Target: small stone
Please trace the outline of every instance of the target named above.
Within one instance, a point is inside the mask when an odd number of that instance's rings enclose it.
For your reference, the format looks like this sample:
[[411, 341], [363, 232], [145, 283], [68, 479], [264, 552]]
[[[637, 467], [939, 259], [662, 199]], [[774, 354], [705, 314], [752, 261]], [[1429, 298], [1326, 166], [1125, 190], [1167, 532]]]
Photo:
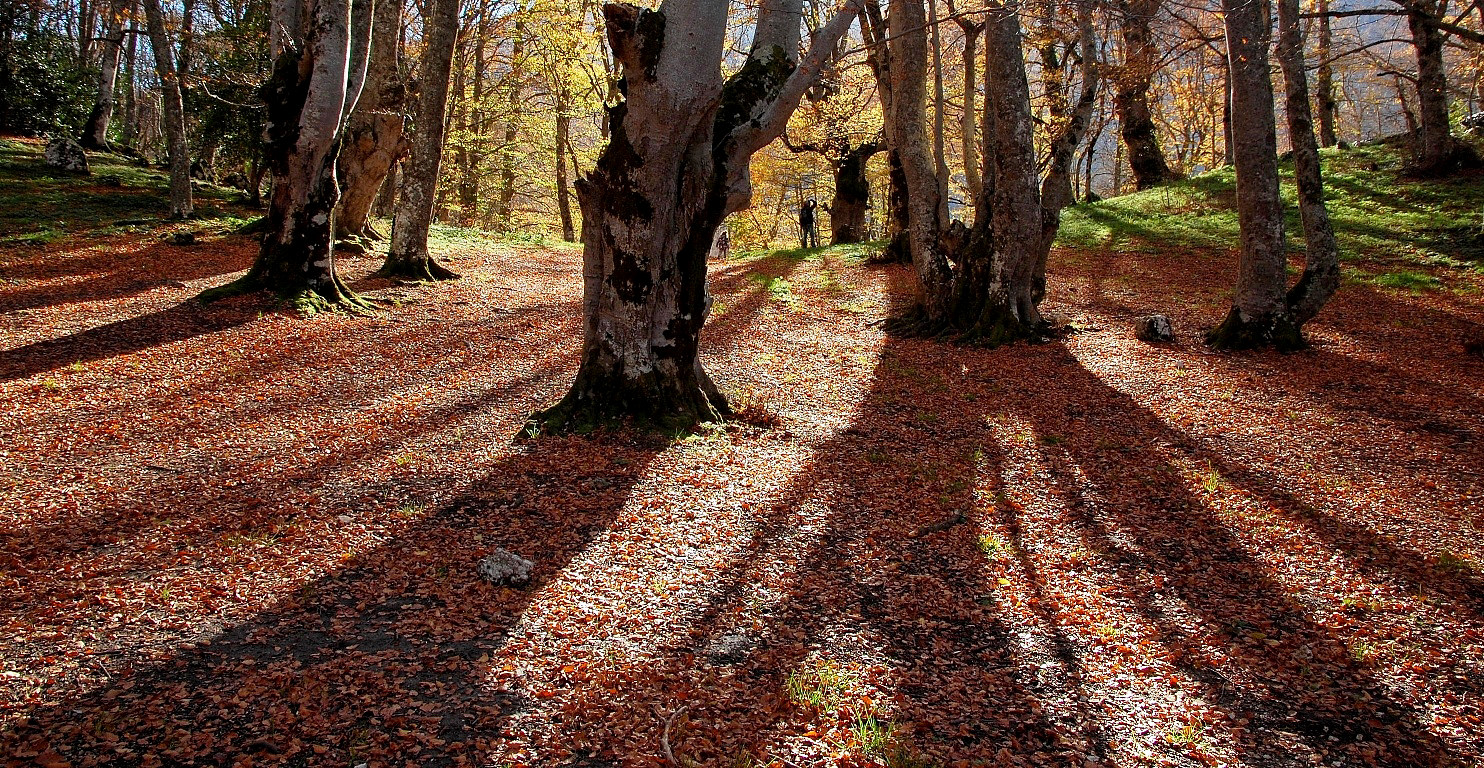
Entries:
[[517, 586], [526, 585], [529, 581], [534, 563], [504, 549], [498, 549], [482, 560], [478, 566], [478, 575], [484, 580], [498, 586], [504, 585]]
[[1168, 316], [1161, 314], [1154, 314], [1137, 318], [1135, 322], [1136, 335], [1138, 339], [1148, 342], [1167, 342], [1175, 340], [1172, 325]]
[[721, 636], [713, 643], [707, 654], [710, 661], [717, 664], [736, 664], [745, 660], [756, 644], [749, 636], [739, 633], [729, 633]]
[[78, 142], [70, 138], [60, 137], [52, 140], [47, 146], [44, 155], [45, 161], [49, 166], [69, 172], [85, 174], [90, 173], [86, 152]]
[[197, 238], [195, 232], [177, 232], [170, 236], [169, 243], [180, 246], [188, 246], [196, 244]]

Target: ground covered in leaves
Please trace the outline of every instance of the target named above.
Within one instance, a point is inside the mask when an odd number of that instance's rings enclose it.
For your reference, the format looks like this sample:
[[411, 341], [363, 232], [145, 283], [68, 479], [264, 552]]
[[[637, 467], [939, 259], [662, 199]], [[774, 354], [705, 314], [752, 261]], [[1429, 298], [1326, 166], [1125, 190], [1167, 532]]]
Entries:
[[[1057, 252], [1047, 304], [1075, 329], [1062, 340], [990, 351], [883, 336], [881, 322], [911, 291], [906, 269], [863, 265], [856, 250], [751, 258], [713, 265], [714, 312], [704, 335], [706, 365], [749, 418], [686, 436], [516, 439], [527, 413], [560, 396], [576, 367], [580, 280], [576, 250], [454, 237], [433, 244], [464, 280], [427, 287], [367, 280], [374, 258], [342, 263], [355, 287], [385, 306], [374, 315], [296, 317], [252, 296], [201, 307], [191, 297], [247, 268], [254, 250], [246, 236], [211, 236], [194, 246], [166, 245], [160, 228], [0, 246], [0, 755], [19, 765], [969, 766], [974, 765], [1484, 765], [1484, 363], [1460, 347], [1484, 331], [1484, 275], [1423, 266], [1438, 284], [1408, 289], [1354, 280], [1312, 328], [1310, 352], [1211, 355], [1198, 332], [1221, 318], [1234, 265], [1229, 251]], [[523, 590], [482, 584], [475, 565], [498, 547], [536, 561], [534, 582]], [[1130, 318], [1151, 310], [1171, 313], [1180, 339], [1164, 346], [1135, 341]]]

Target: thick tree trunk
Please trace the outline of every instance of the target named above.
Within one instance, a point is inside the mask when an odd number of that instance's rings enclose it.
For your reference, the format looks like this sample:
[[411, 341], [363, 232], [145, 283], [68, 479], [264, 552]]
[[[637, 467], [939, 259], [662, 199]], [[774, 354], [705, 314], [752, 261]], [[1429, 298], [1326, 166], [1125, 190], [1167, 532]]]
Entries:
[[1322, 174], [1307, 85], [1303, 38], [1300, 29], [1299, 0], [1277, 0], [1280, 33], [1278, 55], [1286, 83], [1286, 110], [1301, 217], [1305, 235], [1306, 263], [1303, 275], [1286, 298], [1292, 323], [1299, 328], [1318, 313], [1340, 285], [1338, 248], [1324, 201]]
[[948, 324], [953, 294], [953, 271], [941, 246], [940, 185], [926, 127], [925, 83], [928, 58], [928, 44], [923, 0], [899, 0], [892, 7], [888, 23], [892, 103], [886, 118], [886, 131], [889, 145], [894, 146], [900, 160], [908, 194], [909, 243], [917, 290], [912, 314], [919, 317], [925, 328]]
[[405, 115], [408, 88], [399, 71], [400, 35], [403, 0], [379, 0], [376, 6], [365, 90], [347, 124], [337, 171], [342, 190], [335, 216], [335, 239], [342, 240], [360, 236], [378, 241], [383, 237], [369, 223], [371, 209], [384, 180], [394, 164], [408, 152], [408, 144], [404, 137]]
[[169, 190], [171, 218], [188, 218], [194, 214], [190, 172], [191, 162], [187, 140], [184, 108], [179, 78], [176, 70], [172, 44], [166, 31], [160, 0], [144, 0], [147, 25], [161, 86], [164, 129], [167, 138], [170, 161], [170, 181]]
[[[304, 311], [364, 305], [338, 277], [332, 247], [332, 219], [339, 192], [335, 171], [343, 121], [354, 106], [364, 81], [366, 52], [372, 26], [370, 0], [352, 3], [347, 0], [314, 0], [303, 27], [286, 38], [305, 41], [302, 50], [286, 43], [276, 61], [274, 71], [262, 94], [268, 107], [265, 156], [275, 176], [267, 229], [255, 264], [241, 280], [203, 294], [203, 301], [255, 290], [272, 290]], [[275, 8], [275, 17], [293, 18], [281, 8]]]
[[443, 147], [444, 117], [448, 98], [450, 73], [458, 29], [459, 0], [430, 0], [424, 47], [420, 62], [420, 91], [417, 101], [417, 131], [413, 134], [411, 156], [403, 163], [400, 193], [393, 225], [390, 250], [379, 274], [417, 280], [441, 280], [457, 278], [456, 274], [433, 261], [428, 250], [428, 235], [433, 216], [434, 194]]
[[1152, 22], [1159, 9], [1159, 0], [1120, 0], [1117, 14], [1123, 41], [1125, 62], [1116, 75], [1114, 96], [1115, 108], [1120, 124], [1120, 134], [1127, 149], [1129, 162], [1138, 189], [1143, 190], [1175, 178], [1159, 145], [1149, 102], [1149, 91], [1159, 54], [1153, 38]]
[[382, 218], [390, 218], [394, 215], [397, 196], [400, 184], [400, 174], [401, 160], [397, 160], [391, 165], [378, 193], [373, 208], [373, 214]]
[[609, 42], [624, 74], [624, 100], [609, 110], [610, 140], [593, 171], [576, 186], [583, 217], [584, 336], [581, 366], [569, 394], [553, 407], [532, 417], [531, 430], [578, 431], [625, 419], [666, 430], [681, 429], [728, 414], [727, 402], [699, 364], [699, 341], [710, 303], [706, 287], [706, 260], [724, 216], [749, 204], [751, 193], [748, 162], [755, 152], [776, 138], [856, 13], [854, 2], [817, 32], [806, 58], [796, 65], [801, 0], [771, 0], [762, 5], [752, 53], [744, 66], [723, 83], [720, 70], [727, 18], [727, 3], [665, 0], [656, 12], [623, 3], [604, 6]]
[[99, 85], [93, 109], [81, 133], [79, 142], [85, 149], [109, 151], [108, 132], [115, 105], [115, 94], [124, 37], [124, 0], [111, 0], [105, 8], [103, 22], [103, 38], [100, 42], [99, 53]]
[[1316, 76], [1316, 104], [1318, 112], [1319, 140], [1320, 147], [1331, 147], [1337, 145], [1336, 122], [1338, 112], [1333, 83], [1333, 66], [1330, 60], [1333, 41], [1332, 36], [1331, 20], [1328, 15], [1329, 7], [1329, 0], [1318, 0], [1317, 6], [1318, 44], [1315, 54], [1319, 61]]
[[1418, 67], [1416, 85], [1418, 99], [1415, 156], [1410, 171], [1416, 175], [1433, 176], [1446, 174], [1455, 169], [1468, 154], [1453, 137], [1450, 130], [1444, 49], [1445, 39], [1443, 32], [1429, 19], [1441, 16], [1445, 6], [1441, 0], [1410, 0], [1408, 23], [1412, 38]]
[[866, 216], [870, 199], [870, 186], [867, 171], [867, 164], [870, 158], [881, 150], [881, 146], [873, 141], [850, 150], [836, 160], [834, 171], [835, 189], [830, 208], [831, 244], [836, 245], [862, 242], [866, 237]]
[[[884, 255], [887, 261], [911, 262], [909, 200], [906, 177], [899, 147], [892, 131], [888, 129], [885, 133], [888, 171], [888, 183], [885, 232], [888, 242]], [[872, 70], [884, 117], [892, 114], [894, 100], [893, 95], [891, 55], [887, 25], [877, 0], [865, 0], [860, 18], [862, 32], [868, 52], [867, 60]]]
[[1302, 346], [1302, 339], [1286, 304], [1286, 261], [1283, 212], [1279, 195], [1274, 99], [1269, 70], [1269, 12], [1266, 0], [1223, 0], [1233, 107], [1233, 133], [1241, 249], [1233, 307], [1224, 322], [1206, 335], [1209, 343], [1218, 348], [1248, 348], [1273, 345], [1285, 350]]

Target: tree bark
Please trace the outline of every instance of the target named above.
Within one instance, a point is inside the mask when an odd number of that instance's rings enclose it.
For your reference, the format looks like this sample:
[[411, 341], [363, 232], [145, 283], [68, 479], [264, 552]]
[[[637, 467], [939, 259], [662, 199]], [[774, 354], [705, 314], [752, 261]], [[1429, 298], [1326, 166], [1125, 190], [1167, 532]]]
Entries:
[[1223, 0], [1233, 109], [1232, 119], [1241, 251], [1233, 306], [1224, 322], [1207, 334], [1208, 344], [1229, 349], [1269, 346], [1288, 349], [1302, 347], [1302, 339], [1286, 303], [1286, 261], [1283, 212], [1279, 195], [1274, 99], [1269, 70], [1270, 19], [1267, 0]]
[[[353, 110], [363, 84], [373, 22], [371, 0], [314, 0], [299, 28], [284, 30], [284, 45], [261, 96], [268, 106], [265, 157], [275, 177], [266, 232], [255, 264], [244, 277], [234, 283], [204, 293], [203, 301], [255, 290], [271, 290], [304, 311], [367, 305], [339, 279], [332, 250], [333, 214], [339, 193], [335, 170], [342, 125]], [[291, 19], [295, 16], [276, 4], [274, 18]], [[293, 44], [303, 39], [302, 50]]]
[[1330, 60], [1332, 45], [1332, 31], [1328, 0], [1318, 0], [1318, 43], [1315, 55], [1319, 61], [1316, 77], [1316, 105], [1318, 110], [1319, 140], [1320, 147], [1332, 147], [1337, 144], [1336, 123], [1338, 112], [1333, 83], [1333, 66]]
[[1286, 299], [1292, 323], [1299, 328], [1316, 315], [1340, 286], [1338, 248], [1325, 204], [1318, 144], [1315, 135], [1307, 84], [1303, 39], [1300, 29], [1299, 0], [1277, 0], [1280, 33], [1278, 53], [1286, 84], [1286, 111], [1301, 218], [1305, 236], [1306, 250], [1305, 270], [1298, 283], [1289, 291]]
[[576, 242], [576, 236], [571, 207], [567, 155], [570, 150], [570, 97], [565, 87], [557, 88], [555, 121], [556, 131], [555, 142], [556, 180], [559, 213], [563, 240], [567, 242]]
[[864, 241], [867, 235], [866, 216], [870, 199], [870, 184], [867, 172], [867, 164], [870, 158], [882, 150], [882, 146], [875, 141], [850, 149], [834, 161], [834, 194], [830, 206], [831, 245], [858, 243]]
[[512, 53], [512, 67], [508, 77], [510, 90], [508, 112], [502, 152], [504, 159], [500, 175], [500, 183], [496, 207], [497, 226], [502, 230], [510, 230], [514, 224], [512, 206], [515, 192], [516, 164], [523, 161], [523, 156], [515, 149], [519, 126], [523, 113], [523, 103], [521, 99], [521, 90], [524, 77], [524, 52], [523, 23], [518, 21], [515, 26], [515, 34]]
[[1066, 114], [1057, 116], [1060, 128], [1050, 142], [1046, 174], [1041, 185], [1042, 230], [1037, 253], [1033, 284], [1033, 299], [1038, 303], [1044, 298], [1046, 287], [1046, 267], [1050, 252], [1059, 228], [1061, 211], [1075, 200], [1072, 185], [1073, 165], [1077, 151], [1088, 131], [1100, 89], [1100, 68], [1097, 61], [1097, 47], [1090, 4], [1083, 4], [1079, 12], [1079, 41], [1082, 81], [1077, 101], [1067, 109]]
[[1159, 145], [1149, 101], [1149, 90], [1158, 59], [1158, 51], [1153, 38], [1151, 22], [1159, 10], [1159, 0], [1119, 0], [1117, 15], [1122, 36], [1125, 61], [1116, 73], [1114, 99], [1122, 139], [1127, 149], [1129, 163], [1138, 190], [1147, 189], [1175, 178]]
[[961, 152], [966, 188], [971, 198], [977, 198], [982, 190], [977, 128], [979, 116], [976, 107], [976, 76], [978, 68], [977, 53], [977, 42], [982, 29], [980, 24], [966, 19], [956, 19], [964, 35], [964, 46], [962, 54], [962, 64], [964, 71], [963, 111], [960, 124]]
[[392, 166], [408, 152], [408, 145], [404, 133], [408, 84], [399, 72], [400, 36], [403, 0], [379, 0], [376, 5], [365, 90], [347, 124], [337, 172], [342, 192], [335, 214], [335, 240], [343, 240], [360, 237], [379, 241], [383, 237], [369, 223], [372, 206]]
[[[900, 150], [893, 132], [886, 129], [886, 144], [888, 175], [885, 234], [889, 241], [884, 254], [887, 261], [911, 261], [911, 248], [909, 242], [909, 195]], [[888, 120], [894, 105], [892, 78], [891, 50], [888, 41], [887, 23], [881, 11], [878, 0], [865, 0], [860, 18], [862, 32], [868, 53], [867, 58], [875, 80], [883, 114]]]
[[99, 85], [93, 109], [81, 133], [79, 142], [85, 149], [106, 151], [110, 149], [107, 136], [115, 104], [115, 94], [125, 33], [124, 26], [125, 0], [111, 0], [105, 8], [103, 22], [103, 38], [100, 42], [99, 55]]
[[761, 6], [752, 53], [742, 68], [723, 82], [721, 68], [728, 4], [720, 1], [665, 0], [656, 11], [615, 3], [603, 7], [609, 42], [623, 73], [623, 101], [609, 109], [610, 140], [590, 174], [578, 182], [577, 191], [583, 218], [584, 336], [581, 366], [570, 391], [558, 404], [533, 416], [529, 430], [579, 431], [626, 419], [664, 430], [678, 430], [728, 414], [727, 402], [704, 370], [698, 357], [700, 334], [711, 304], [706, 288], [707, 257], [724, 216], [749, 205], [751, 192], [748, 162], [754, 153], [777, 137], [857, 12], [855, 1], [817, 32], [806, 56], [798, 61], [800, 0], [770, 0]]
[[1413, 42], [1418, 69], [1415, 83], [1418, 97], [1415, 155], [1410, 171], [1418, 176], [1439, 176], [1453, 171], [1467, 153], [1451, 134], [1449, 121], [1446, 67], [1443, 54], [1445, 41], [1443, 32], [1431, 19], [1440, 17], [1446, 8], [1444, 0], [1409, 0], [1407, 19]]
[[191, 161], [187, 139], [184, 108], [179, 77], [176, 70], [172, 44], [166, 31], [160, 0], [144, 0], [147, 25], [161, 87], [164, 129], [167, 137], [170, 165], [170, 178], [169, 191], [171, 218], [184, 219], [193, 215], [193, 202], [190, 173]]
[[459, 275], [434, 262], [428, 250], [428, 236], [433, 214], [434, 197], [442, 151], [451, 66], [458, 33], [459, 0], [429, 0], [424, 46], [419, 66], [420, 90], [417, 101], [417, 131], [413, 134], [411, 154], [403, 164], [400, 194], [393, 223], [390, 250], [378, 275], [428, 281], [454, 279]]

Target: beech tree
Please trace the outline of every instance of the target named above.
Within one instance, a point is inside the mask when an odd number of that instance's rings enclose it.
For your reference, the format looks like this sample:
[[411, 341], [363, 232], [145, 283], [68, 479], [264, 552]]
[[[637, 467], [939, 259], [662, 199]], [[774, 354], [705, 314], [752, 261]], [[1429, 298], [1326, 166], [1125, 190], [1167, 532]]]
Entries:
[[1160, 8], [1160, 0], [1119, 0], [1116, 15], [1122, 37], [1124, 61], [1114, 75], [1114, 103], [1120, 126], [1120, 134], [1128, 153], [1128, 161], [1135, 178], [1136, 187], [1141, 190], [1166, 182], [1175, 177], [1159, 144], [1149, 100], [1151, 81], [1157, 67], [1160, 53], [1154, 39], [1152, 23]]
[[167, 138], [170, 169], [169, 198], [172, 218], [189, 218], [194, 213], [190, 171], [191, 161], [187, 137], [186, 119], [180, 81], [173, 44], [167, 32], [160, 0], [143, 0], [148, 31], [160, 82], [163, 117], [163, 128]]
[[421, 84], [416, 107], [416, 129], [413, 134], [411, 155], [403, 165], [401, 184], [395, 211], [389, 252], [378, 274], [415, 280], [435, 281], [458, 278], [457, 274], [433, 261], [429, 252], [427, 242], [433, 214], [434, 196], [443, 149], [444, 124], [453, 54], [458, 34], [459, 0], [430, 0], [425, 21], [424, 46], [419, 67]]
[[610, 139], [592, 172], [576, 184], [583, 223], [584, 334], [581, 365], [570, 391], [559, 403], [532, 416], [532, 427], [552, 431], [580, 430], [623, 417], [664, 428], [683, 428], [729, 414], [728, 402], [706, 373], [698, 357], [701, 332], [711, 305], [706, 286], [707, 257], [723, 217], [750, 204], [751, 188], [748, 163], [754, 153], [781, 135], [788, 119], [853, 20], [860, 0], [852, 0], [816, 33], [805, 55], [799, 55], [802, 0], [771, 0], [760, 7], [747, 62], [724, 80], [721, 69], [728, 13], [727, 0], [664, 0], [656, 11], [625, 4], [608, 4], [602, 9], [613, 56], [622, 70], [622, 100], [608, 110]]
[[1306, 244], [1306, 266], [1302, 277], [1290, 291], [1287, 284], [1283, 210], [1279, 193], [1273, 93], [1269, 70], [1269, 9], [1265, 0], [1224, 0], [1231, 77], [1238, 206], [1241, 247], [1234, 304], [1224, 322], [1207, 334], [1208, 342], [1218, 348], [1234, 349], [1272, 346], [1284, 351], [1304, 347], [1301, 326], [1314, 317], [1339, 286], [1337, 247], [1324, 204], [1319, 158], [1308, 91], [1297, 0], [1278, 0], [1280, 34], [1279, 57], [1287, 88], [1286, 109]]
[[404, 135], [405, 107], [408, 99], [409, 83], [400, 70], [400, 39], [403, 5], [402, 0], [379, 0], [374, 11], [372, 40], [365, 87], [345, 130], [344, 145], [339, 158], [338, 175], [343, 190], [335, 215], [335, 239], [341, 240], [358, 237], [379, 241], [383, 237], [369, 223], [372, 206], [390, 170], [408, 151], [408, 141]]
[[372, 0], [274, 0], [272, 16], [276, 54], [273, 73], [261, 92], [267, 107], [265, 156], [275, 178], [266, 228], [257, 259], [246, 275], [236, 282], [203, 293], [203, 301], [255, 290], [271, 290], [305, 310], [368, 306], [343, 283], [336, 269], [332, 244], [333, 214], [339, 196], [336, 163], [344, 122], [355, 106], [365, 78], [373, 15]]
[[103, 7], [102, 16], [103, 27], [98, 56], [99, 84], [93, 109], [80, 134], [79, 142], [84, 148], [94, 150], [109, 150], [108, 133], [115, 105], [115, 94], [126, 31], [125, 24], [128, 9], [126, 2], [132, 5], [132, 0], [112, 0]]

